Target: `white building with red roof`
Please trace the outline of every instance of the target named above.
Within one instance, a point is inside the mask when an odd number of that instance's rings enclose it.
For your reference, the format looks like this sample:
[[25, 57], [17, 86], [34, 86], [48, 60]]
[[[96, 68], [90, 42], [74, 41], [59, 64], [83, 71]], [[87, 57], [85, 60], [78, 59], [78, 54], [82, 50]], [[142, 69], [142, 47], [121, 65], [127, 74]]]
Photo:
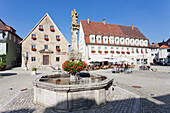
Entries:
[[168, 65], [170, 65], [170, 38], [160, 47], [159, 52], [159, 62], [166, 63]]
[[99, 59], [111, 58], [112, 59], [116, 58], [125, 57], [134, 60], [134, 63], [139, 65], [142, 64], [144, 58], [144, 64], [149, 64], [151, 55], [150, 52], [151, 52], [150, 47], [149, 41], [140, 31], [137, 27], [132, 26], [128, 26], [112, 24], [106, 23], [105, 19], [104, 18], [103, 22], [99, 22], [89, 21], [88, 17], [87, 21], [83, 20], [80, 20], [79, 42], [79, 51], [82, 52], [82, 59], [86, 61], [88, 60], [92, 61], [96, 61]]

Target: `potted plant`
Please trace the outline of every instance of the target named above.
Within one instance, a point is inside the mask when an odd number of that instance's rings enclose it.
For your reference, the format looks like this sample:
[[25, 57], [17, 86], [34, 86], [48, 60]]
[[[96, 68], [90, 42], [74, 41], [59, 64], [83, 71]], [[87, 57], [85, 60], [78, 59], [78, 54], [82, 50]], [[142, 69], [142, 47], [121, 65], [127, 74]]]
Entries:
[[32, 75], [36, 75], [37, 68], [33, 67], [32, 70], [31, 74], [32, 72]]
[[57, 41], [60, 41], [60, 38], [56, 38]]
[[82, 61], [77, 62], [73, 62], [68, 60], [66, 61], [62, 64], [62, 66], [63, 70], [69, 72], [70, 78], [71, 81], [75, 81], [78, 77], [77, 78], [77, 73], [80, 73], [80, 71], [84, 70], [87, 66], [86, 62]]
[[123, 51], [120, 53], [125, 54], [125, 52]]
[[129, 50], [128, 52], [125, 53], [130, 54]]
[[54, 32], [55, 31], [54, 28], [50, 28], [50, 31]]
[[120, 54], [120, 51], [116, 51], [117, 54]]
[[110, 53], [114, 53], [114, 51], [110, 51]]
[[32, 51], [36, 51], [36, 48], [32, 48], [31, 47]]
[[94, 49], [93, 51], [92, 49], [91, 53], [95, 53]]
[[49, 38], [44, 38], [44, 40], [49, 41]]
[[108, 53], [108, 51], [105, 51], [105, 53]]
[[56, 51], [59, 52], [62, 50], [59, 48], [57, 48]]
[[0, 71], [4, 69], [6, 65], [6, 63], [0, 62]]
[[36, 40], [36, 37], [32, 37], [33, 40]]
[[148, 53], [147, 50], [146, 53]]
[[98, 53], [102, 53], [102, 51], [98, 51]]
[[43, 28], [39, 28], [40, 32], [41, 31], [45, 30]]

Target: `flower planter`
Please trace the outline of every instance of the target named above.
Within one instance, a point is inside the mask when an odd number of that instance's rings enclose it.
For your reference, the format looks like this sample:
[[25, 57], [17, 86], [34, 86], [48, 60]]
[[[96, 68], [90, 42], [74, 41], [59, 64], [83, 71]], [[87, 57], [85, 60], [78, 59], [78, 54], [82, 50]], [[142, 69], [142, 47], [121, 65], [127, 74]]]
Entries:
[[131, 52], [134, 53], [134, 51]]
[[142, 50], [141, 53], [143, 53]]
[[140, 52], [135, 52], [138, 53]]
[[108, 53], [108, 51], [105, 51], [105, 53]]
[[32, 76], [33, 75], [36, 75], [38, 73], [35, 71], [31, 71]]
[[120, 51], [116, 51], [117, 54], [120, 54]]
[[36, 48], [31, 48], [32, 51], [36, 51]]
[[98, 51], [98, 53], [102, 53], [102, 51]]
[[110, 53], [114, 53], [114, 51], [110, 51]]
[[60, 41], [60, 38], [56, 38], [57, 41]]
[[57, 48], [56, 51], [59, 52], [62, 50], [59, 48]]
[[146, 53], [148, 53], [147, 51]]
[[49, 38], [44, 38], [44, 40], [49, 41]]
[[54, 28], [51, 28], [50, 31], [54, 32], [55, 31]]
[[36, 40], [36, 37], [30, 37], [34, 40]]
[[91, 51], [91, 53], [95, 53], [97, 51], [92, 50], [94, 51]]
[[43, 28], [39, 28], [40, 32], [41, 31], [45, 30]]
[[125, 52], [128, 54], [130, 54], [130, 52]]
[[125, 52], [123, 51], [120, 53], [125, 54]]

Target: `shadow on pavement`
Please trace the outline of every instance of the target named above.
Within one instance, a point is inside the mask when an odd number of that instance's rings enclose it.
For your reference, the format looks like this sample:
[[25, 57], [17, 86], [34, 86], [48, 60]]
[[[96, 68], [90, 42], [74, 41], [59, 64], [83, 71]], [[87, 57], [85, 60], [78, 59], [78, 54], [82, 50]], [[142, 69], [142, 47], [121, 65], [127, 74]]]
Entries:
[[0, 73], [0, 76], [8, 76], [17, 75], [17, 73]]

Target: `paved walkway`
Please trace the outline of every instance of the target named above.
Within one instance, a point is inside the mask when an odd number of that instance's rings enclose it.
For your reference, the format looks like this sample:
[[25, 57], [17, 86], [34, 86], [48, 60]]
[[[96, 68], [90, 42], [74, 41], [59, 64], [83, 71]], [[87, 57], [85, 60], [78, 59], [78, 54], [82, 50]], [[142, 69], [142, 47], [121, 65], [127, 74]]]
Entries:
[[[114, 89], [113, 93], [114, 95], [113, 97], [109, 99], [108, 103], [106, 105], [98, 106], [92, 106], [91, 108], [83, 110], [73, 111], [75, 113], [170, 113], [170, 78], [170, 74], [167, 72], [162, 72], [138, 71], [134, 72], [131, 74], [124, 74], [122, 73], [118, 74], [114, 74], [109, 70], [101, 70], [97, 71], [93, 71], [90, 73], [97, 73], [108, 76], [112, 76], [115, 80], [114, 81]], [[16, 73], [18, 74], [13, 74], [10, 76], [0, 76], [0, 112], [7, 113], [54, 113], [55, 111], [49, 108], [43, 107], [38, 105], [34, 105], [32, 102], [33, 98], [33, 87], [32, 82], [38, 77], [44, 74], [50, 74], [53, 72], [39, 72], [42, 73], [36, 76], [30, 75], [30, 72], [26, 71], [22, 71], [15, 69], [13, 70], [9, 70], [4, 73], [5, 72], [0, 72], [1, 75], [6, 73], [7, 74]], [[136, 86], [134, 85], [141, 86], [141, 88], [134, 88], [131, 86]], [[10, 91], [9, 88], [14, 88]], [[21, 89], [26, 89], [22, 91], [21, 90]]]

